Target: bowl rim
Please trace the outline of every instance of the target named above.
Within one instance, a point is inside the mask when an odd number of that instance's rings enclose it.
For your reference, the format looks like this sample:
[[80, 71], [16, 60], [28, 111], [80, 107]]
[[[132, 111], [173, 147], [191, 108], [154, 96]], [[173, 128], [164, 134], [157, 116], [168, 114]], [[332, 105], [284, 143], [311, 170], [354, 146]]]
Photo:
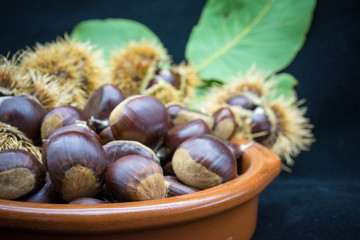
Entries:
[[[254, 142], [243, 154], [243, 163], [247, 167], [246, 171], [235, 179], [221, 185], [194, 193], [175, 197], [155, 200], [134, 202], [88, 205], [49, 204], [37, 203], [31, 203], [7, 200], [0, 200], [0, 227], [28, 229], [47, 232], [58, 231], [60, 227], [62, 232], [69, 233], [76, 232], [97, 233], [127, 231], [132, 231], [174, 225], [203, 218], [220, 213], [242, 204], [260, 194], [271, 181], [280, 173], [281, 167], [280, 158], [270, 150], [262, 145]], [[250, 141], [235, 138], [231, 140], [240, 144], [246, 144]], [[82, 225], [87, 227], [78, 227]]]

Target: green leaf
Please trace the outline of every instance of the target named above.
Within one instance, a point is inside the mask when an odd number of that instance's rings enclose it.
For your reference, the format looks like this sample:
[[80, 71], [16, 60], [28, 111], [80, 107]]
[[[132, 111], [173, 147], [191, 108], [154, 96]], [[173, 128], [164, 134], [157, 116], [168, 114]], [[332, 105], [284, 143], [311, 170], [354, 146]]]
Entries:
[[156, 43], [162, 46], [162, 45], [158, 37], [148, 28], [144, 25], [138, 22], [126, 19], [107, 19], [105, 20], [87, 20], [82, 22], [75, 26], [73, 31], [70, 35], [71, 39], [76, 39], [82, 41], [90, 41], [90, 43], [96, 45], [98, 48], [103, 50], [105, 59], [109, 59], [111, 50], [120, 48], [131, 40], [138, 41], [145, 39]]
[[315, 0], [209, 0], [205, 6], [202, 13], [198, 24], [193, 29], [186, 47], [186, 59], [194, 63], [203, 79], [215, 79], [224, 82], [230, 76], [236, 75], [240, 71], [246, 72], [254, 63], [256, 68], [271, 72], [277, 72], [283, 69], [290, 64], [302, 46], [305, 40], [305, 36], [310, 26], [315, 5]]
[[297, 98], [296, 92], [294, 88], [298, 83], [298, 82], [295, 78], [295, 77], [290, 74], [286, 73], [282, 73], [271, 77], [271, 80], [274, 80], [276, 84], [273, 88], [274, 91], [274, 95], [270, 96], [274, 99], [279, 98], [277, 97], [282, 97], [286, 100], [298, 99]]

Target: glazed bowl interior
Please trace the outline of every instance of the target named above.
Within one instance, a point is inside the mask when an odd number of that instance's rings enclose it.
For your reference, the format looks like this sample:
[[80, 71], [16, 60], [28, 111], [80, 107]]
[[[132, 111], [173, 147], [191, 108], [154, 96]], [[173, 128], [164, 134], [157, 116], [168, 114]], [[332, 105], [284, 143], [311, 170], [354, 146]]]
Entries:
[[[114, 237], [119, 232], [142, 232], [154, 229], [169, 229], [173, 226], [188, 224], [195, 226], [201, 219], [214, 218], [216, 223], [216, 216], [221, 221], [221, 214], [232, 210], [254, 199], [255, 210], [251, 213], [257, 215], [257, 197], [264, 188], [279, 174], [281, 163], [277, 155], [259, 144], [253, 143], [244, 153], [241, 167], [242, 173], [236, 179], [216, 187], [194, 193], [181, 196], [149, 201], [88, 205], [46, 204], [20, 202], [16, 201], [0, 200], [0, 232], [12, 233], [19, 230], [40, 233], [44, 236], [60, 233], [65, 234], [77, 234], [94, 235], [101, 234]], [[235, 139], [233, 141], [244, 144], [249, 143], [243, 140]]]

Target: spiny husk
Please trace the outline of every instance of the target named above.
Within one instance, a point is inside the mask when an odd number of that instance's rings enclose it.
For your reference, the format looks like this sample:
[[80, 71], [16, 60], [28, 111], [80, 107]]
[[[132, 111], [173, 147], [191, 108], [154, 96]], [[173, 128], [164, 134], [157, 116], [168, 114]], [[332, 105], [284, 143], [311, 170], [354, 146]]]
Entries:
[[17, 65], [19, 61], [20, 55], [20, 53], [15, 53], [11, 59], [8, 58], [8, 56], [0, 56], [0, 93], [7, 96], [15, 96], [20, 95], [23, 90], [24, 89], [30, 86], [30, 83], [19, 74], [18, 67]]
[[101, 59], [101, 51], [94, 51], [94, 47], [87, 43], [82, 43], [74, 40], [70, 40], [66, 34], [64, 38], [58, 37], [56, 41], [42, 45], [38, 43], [33, 50], [29, 48], [27, 50], [23, 55], [20, 66], [21, 70], [24, 75], [29, 72], [29, 69], [38, 72], [42, 75], [54, 76], [55, 81], [62, 85], [73, 85], [72, 92], [72, 99], [68, 104], [76, 107], [81, 108], [85, 105], [88, 95], [97, 88], [104, 82], [104, 64]]
[[142, 81], [148, 72], [149, 68], [153, 67], [155, 69], [159, 63], [165, 61], [169, 61], [166, 49], [159, 46], [146, 40], [143, 40], [139, 42], [132, 41], [125, 47], [112, 53], [112, 57], [110, 63], [111, 83], [115, 85], [126, 95], [140, 94], [140, 90]]
[[75, 88], [71, 83], [67, 82], [60, 84], [58, 80], [55, 76], [43, 75], [38, 72], [34, 72], [31, 68], [29, 71], [24, 77], [30, 82], [32, 87], [23, 90], [30, 95], [35, 96], [41, 103], [47, 111], [49, 111], [54, 108], [60, 106], [66, 105], [70, 105], [73, 98], [72, 90]]
[[177, 71], [184, 78], [185, 86], [183, 95], [184, 97], [184, 102], [185, 104], [189, 103], [194, 96], [196, 91], [195, 91], [197, 87], [199, 87], [202, 83], [201, 79], [193, 65], [189, 63], [182, 62], [180, 65], [176, 66], [173, 67], [174, 71]]
[[[311, 145], [315, 140], [312, 131], [313, 126], [308, 118], [304, 117], [308, 108], [299, 106], [303, 103], [300, 101], [297, 102], [284, 100], [282, 97], [269, 102], [268, 106], [273, 112], [276, 119], [276, 130], [271, 139], [265, 145], [271, 149], [283, 159], [284, 159], [286, 164], [291, 167], [294, 163], [293, 157], [296, 157], [302, 151], [308, 151]], [[271, 122], [273, 121], [270, 117]]]
[[33, 145], [32, 141], [28, 138], [20, 131], [17, 128], [7, 124], [0, 122], [0, 152], [5, 150], [12, 149], [18, 149], [25, 150], [31, 153], [41, 162], [42, 162], [40, 148]]
[[231, 98], [240, 95], [246, 96], [257, 105], [262, 104], [263, 100], [270, 90], [274, 83], [270, 80], [267, 80], [268, 76], [252, 68], [244, 75], [241, 74], [230, 81], [220, 86], [216, 87], [209, 91], [206, 98], [205, 112], [213, 113], [219, 109], [220, 107], [229, 106], [226, 102]]

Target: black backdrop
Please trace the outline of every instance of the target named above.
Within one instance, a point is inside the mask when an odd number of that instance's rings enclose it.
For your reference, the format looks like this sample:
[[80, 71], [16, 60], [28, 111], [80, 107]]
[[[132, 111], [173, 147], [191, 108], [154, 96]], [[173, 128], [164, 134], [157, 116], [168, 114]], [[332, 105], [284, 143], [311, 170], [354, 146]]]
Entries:
[[[308, 34], [306, 43], [292, 64], [284, 71], [293, 74], [299, 81], [297, 88], [299, 98], [305, 98], [308, 109], [307, 115], [315, 126], [314, 132], [317, 139], [310, 152], [303, 153], [297, 158], [293, 174], [283, 173], [261, 194], [258, 223], [253, 239], [360, 239], [360, 196], [359, 119], [357, 113], [360, 109], [359, 100], [360, 60], [360, 9], [356, 0], [318, 0], [312, 26]], [[84, 19], [117, 17], [131, 19], [141, 22], [151, 28], [163, 42], [176, 62], [180, 62], [184, 57], [184, 50], [191, 29], [196, 24], [205, 1], [184, 0], [180, 1], [141, 0], [111, 1], [80, 0], [76, 1], [62, 0], [23, 1], [14, 0], [0, 3], [0, 54], [6, 55], [9, 51], [13, 53], [26, 46], [32, 46], [37, 42], [43, 43], [54, 39], [65, 32], [71, 33], [73, 26]]]

